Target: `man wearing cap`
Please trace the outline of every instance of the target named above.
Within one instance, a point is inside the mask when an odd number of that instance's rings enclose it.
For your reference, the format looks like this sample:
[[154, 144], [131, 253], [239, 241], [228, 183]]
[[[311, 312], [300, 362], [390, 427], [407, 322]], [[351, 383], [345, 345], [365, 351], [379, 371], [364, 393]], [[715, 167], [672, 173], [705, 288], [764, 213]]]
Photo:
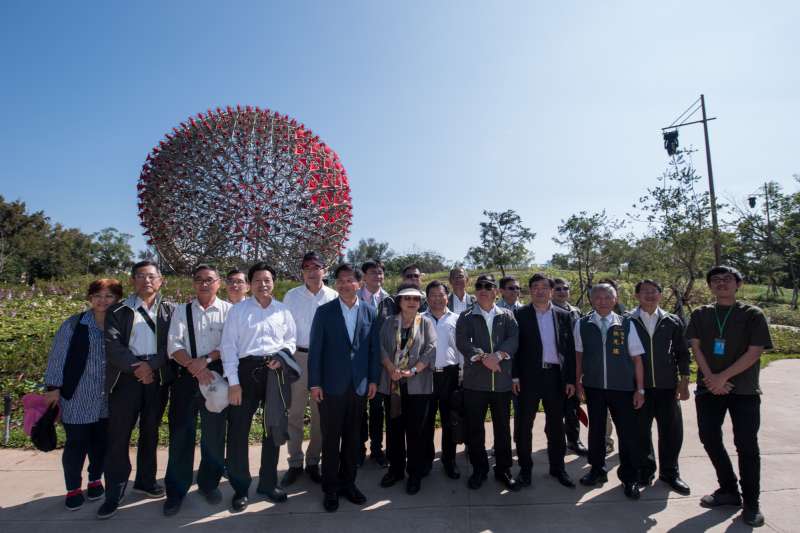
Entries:
[[618, 476], [623, 483], [625, 496], [636, 501], [640, 497], [639, 478], [639, 459], [637, 441], [637, 424], [635, 410], [641, 408], [644, 402], [643, 368], [641, 356], [645, 351], [630, 317], [621, 317], [612, 311], [618, 296], [612, 284], [600, 283], [591, 287], [590, 296], [594, 311], [576, 323], [574, 332], [576, 355], [576, 389], [581, 398], [586, 400], [589, 414], [589, 462], [592, 470], [580, 479], [581, 484], [591, 486], [606, 482], [605, 455], [606, 423], [609, 411], [618, 432], [620, 443]]
[[223, 499], [218, 486], [223, 472], [227, 410], [217, 414], [207, 410], [198, 384], [209, 384], [213, 379], [212, 370], [222, 374], [219, 348], [225, 319], [232, 305], [216, 296], [220, 285], [220, 275], [211, 265], [201, 264], [194, 269], [192, 275], [196, 297], [188, 304], [177, 306], [171, 320], [168, 337], [169, 358], [177, 365], [177, 377], [171, 386], [171, 400], [168, 413], [169, 425], [169, 457], [165, 478], [167, 496], [163, 509], [165, 517], [177, 514], [192, 483], [198, 413], [200, 414], [201, 434], [201, 458], [197, 478], [199, 490], [211, 505], [215, 505]]
[[357, 294], [362, 276], [360, 269], [348, 264], [343, 264], [336, 268], [335, 275], [338, 298], [321, 306], [315, 315], [311, 328], [308, 365], [308, 383], [313, 400], [319, 404], [322, 433], [322, 473], [323, 505], [326, 511], [333, 512], [338, 509], [340, 495], [357, 505], [363, 504], [367, 499], [355, 485], [361, 422], [366, 399], [374, 398], [381, 370], [379, 351], [372, 346], [372, 329], [375, 322], [375, 308], [360, 303]]
[[[275, 280], [275, 271], [268, 263], [259, 262], [250, 267], [248, 274], [252, 296], [230, 309], [223, 330], [221, 348], [223, 368], [229, 383], [229, 419], [227, 464], [230, 483], [234, 491], [231, 508], [235, 513], [247, 508], [251, 479], [249, 463], [249, 434], [254, 414], [261, 405], [267, 413], [266, 396], [274, 392], [268, 385], [270, 374], [282, 371], [287, 360], [293, 360], [292, 355], [296, 350], [296, 326], [290, 310], [272, 296]], [[258, 492], [274, 502], [285, 502], [288, 496], [277, 484], [277, 465], [279, 451], [284, 435], [269, 430], [270, 426], [265, 421], [262, 439]]]
[[[566, 448], [579, 456], [586, 456], [588, 451], [580, 439], [580, 424], [578, 416], [579, 400], [576, 393], [573, 395], [565, 398], [564, 405], [564, 426], [567, 443]], [[580, 319], [581, 315], [580, 309], [574, 306], [569, 302], [570, 294], [570, 284], [564, 279], [557, 276], [554, 280], [552, 300], [552, 304], [569, 312], [571, 317], [573, 326]]]
[[448, 286], [435, 279], [426, 286], [426, 296], [430, 308], [422, 315], [434, 323], [437, 336], [433, 381], [434, 387], [433, 400], [427, 424], [427, 433], [425, 437], [428, 447], [428, 463], [427, 470], [430, 470], [435, 454], [434, 435], [436, 412], [440, 412], [441, 430], [441, 463], [446, 475], [452, 479], [460, 479], [460, 472], [455, 460], [456, 446], [451, 429], [451, 397], [458, 387], [460, 370], [463, 366], [463, 357], [456, 346], [455, 333], [458, 315], [446, 307], [449, 293]]
[[541, 401], [544, 405], [546, 421], [545, 426], [550, 474], [564, 486], [574, 488], [575, 484], [566, 472], [564, 463], [565, 443], [563, 424], [564, 397], [574, 395], [575, 370], [574, 365], [575, 351], [571, 317], [568, 312], [551, 304], [553, 280], [541, 273], [536, 273], [528, 280], [532, 303], [519, 309], [514, 313], [519, 325], [519, 346], [512, 362], [513, 381], [512, 389], [518, 399], [515, 415], [515, 435], [520, 472], [517, 481], [524, 486], [531, 486], [532, 454], [532, 432], [534, 420]]
[[680, 402], [689, 399], [690, 358], [683, 324], [679, 317], [663, 310], [659, 305], [662, 295], [662, 287], [655, 281], [646, 278], [635, 285], [635, 296], [639, 303], [630, 316], [645, 349], [643, 357], [645, 392], [645, 403], [638, 413], [640, 465], [640, 484], [648, 486], [652, 483], [656, 470], [656, 463], [652, 440], [652, 425], [655, 418], [658, 428], [658, 440], [659, 478], [680, 494], [688, 495], [691, 488], [679, 477], [678, 461], [683, 440], [683, 425]]
[[105, 464], [106, 491], [105, 500], [96, 513], [98, 518], [106, 519], [115, 515], [126, 488], [131, 469], [129, 457], [131, 432], [138, 422], [139, 428], [136, 475], [133, 490], [153, 499], [164, 495], [164, 489], [156, 483], [158, 430], [169, 389], [170, 374], [168, 370], [167, 339], [174, 304], [163, 300], [159, 292], [163, 280], [157, 264], [151, 261], [142, 261], [133, 265], [131, 274], [135, 293], [122, 302], [109, 308], [106, 317], [105, 328], [106, 358], [106, 390], [109, 402], [108, 440]]
[[[705, 507], [730, 506], [743, 506], [742, 519], [748, 526], [757, 527], [764, 525], [764, 517], [760, 510], [760, 454], [758, 442], [758, 433], [760, 426], [760, 387], [759, 382], [760, 358], [764, 350], [772, 348], [771, 336], [765, 315], [760, 308], [737, 301], [736, 294], [742, 283], [742, 273], [729, 266], [715, 266], [706, 273], [707, 284], [715, 298], [716, 303], [698, 308], [692, 313], [687, 333], [698, 366], [696, 395], [695, 399], [699, 437], [715, 469], [719, 487], [711, 494], [702, 497], [701, 505]], [[733, 431], [733, 439], [737, 452], [741, 492], [737, 486], [737, 478], [723, 440], [722, 426], [727, 413], [731, 416]]]
[[484, 422], [487, 410], [491, 408], [495, 454], [495, 478], [511, 490], [519, 490], [519, 485], [513, 478], [510, 471], [512, 464], [510, 421], [510, 412], [512, 377], [512, 358], [518, 347], [518, 326], [512, 312], [494, 305], [497, 294], [497, 284], [493, 275], [483, 274], [476, 279], [476, 305], [459, 316], [456, 327], [456, 344], [464, 359], [463, 386], [468, 436], [467, 443], [473, 472], [468, 481], [469, 488], [478, 489], [487, 478], [489, 470], [488, 458], [485, 447], [485, 433]]
[[302, 447], [304, 434], [304, 419], [306, 406], [310, 403], [311, 413], [310, 440], [305, 454], [306, 472], [310, 479], [316, 483], [322, 482], [319, 467], [321, 448], [321, 434], [318, 406], [316, 402], [309, 402], [307, 370], [310, 332], [313, 319], [318, 307], [337, 298], [339, 293], [324, 285], [323, 281], [327, 272], [323, 259], [314, 251], [305, 254], [301, 263], [303, 285], [290, 289], [284, 297], [284, 303], [289, 309], [295, 321], [297, 332], [297, 347], [294, 357], [304, 373], [292, 386], [292, 400], [289, 414], [288, 469], [281, 481], [282, 487], [289, 487], [303, 472], [303, 464], [304, 456]]
[[448, 309], [459, 315], [464, 311], [472, 307], [475, 302], [475, 296], [471, 295], [466, 292], [466, 288], [469, 282], [469, 277], [466, 271], [463, 267], [454, 267], [449, 274], [449, 282], [452, 288], [452, 292], [448, 295]]

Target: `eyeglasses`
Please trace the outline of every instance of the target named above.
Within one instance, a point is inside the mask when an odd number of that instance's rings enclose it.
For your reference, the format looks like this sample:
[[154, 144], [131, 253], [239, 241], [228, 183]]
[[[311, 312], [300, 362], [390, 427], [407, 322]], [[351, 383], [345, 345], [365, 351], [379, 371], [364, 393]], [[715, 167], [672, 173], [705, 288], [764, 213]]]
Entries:
[[419, 279], [421, 276], [421, 274], [416, 273], [415, 275], [414, 273], [404, 274], [404, 278], [409, 279]]
[[732, 283], [736, 281], [736, 279], [733, 275], [727, 274], [729, 275], [717, 276], [713, 276], [710, 278], [710, 282], [713, 283]]
[[494, 289], [495, 285], [491, 283], [476, 283], [475, 285], [475, 289], [478, 290], [485, 290], [490, 291]]
[[133, 277], [138, 280], [142, 280], [153, 281], [158, 279], [162, 276], [155, 274], [137, 274]]
[[421, 300], [421, 298], [417, 296], [403, 296], [402, 298], [406, 301], [417, 302], [418, 304]]
[[556, 292], [569, 292], [570, 288], [568, 287], [560, 286], [562, 287], [557, 287], [553, 289]]
[[503, 290], [516, 291], [514, 292], [519, 291], [522, 289], [518, 286], [508, 286]]
[[302, 269], [305, 272], [315, 272], [323, 269], [324, 267], [317, 264], [311, 264], [313, 265], [303, 266]]
[[219, 278], [205, 278], [201, 279], [197, 278], [193, 278], [193, 282], [202, 285], [211, 285], [219, 281]]
[[242, 280], [234, 279], [232, 280], [226, 280], [226, 283], [229, 285], [246, 285], [246, 281]]

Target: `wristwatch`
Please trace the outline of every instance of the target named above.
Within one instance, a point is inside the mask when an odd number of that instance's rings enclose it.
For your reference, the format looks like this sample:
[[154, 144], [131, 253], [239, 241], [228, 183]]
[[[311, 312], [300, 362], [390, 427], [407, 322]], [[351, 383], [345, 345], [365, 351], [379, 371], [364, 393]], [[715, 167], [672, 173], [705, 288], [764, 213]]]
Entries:
[[417, 374], [417, 369], [415, 365], [413, 368], [412, 366], [411, 370], [412, 376]]
[[638, 389], [637, 392], [643, 396], [645, 395], [645, 389]]
[[206, 359], [207, 365], [210, 365], [213, 361], [212, 357], [208, 356]]

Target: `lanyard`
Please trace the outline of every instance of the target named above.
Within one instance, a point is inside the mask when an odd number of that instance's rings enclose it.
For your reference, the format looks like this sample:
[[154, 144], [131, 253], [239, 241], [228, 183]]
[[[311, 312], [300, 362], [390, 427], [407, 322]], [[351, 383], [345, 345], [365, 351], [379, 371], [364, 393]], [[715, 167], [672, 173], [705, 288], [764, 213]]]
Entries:
[[724, 336], [724, 329], [728, 319], [733, 309], [733, 304], [729, 309], [726, 314], [724, 319], [721, 323], [717, 311], [717, 304], [714, 308], [715, 313], [715, 317], [719, 331], [719, 336], [722, 337]]

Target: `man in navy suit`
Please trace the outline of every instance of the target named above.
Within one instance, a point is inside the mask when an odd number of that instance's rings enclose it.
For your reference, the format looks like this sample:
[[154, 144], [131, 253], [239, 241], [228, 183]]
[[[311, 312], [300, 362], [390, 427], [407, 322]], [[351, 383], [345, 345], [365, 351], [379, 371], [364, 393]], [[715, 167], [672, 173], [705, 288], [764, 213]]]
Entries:
[[376, 317], [375, 308], [359, 301], [357, 294], [363, 273], [350, 264], [342, 264], [335, 271], [335, 287], [340, 297], [317, 308], [311, 328], [308, 363], [308, 384], [313, 400], [319, 403], [320, 419], [322, 434], [322, 484], [325, 509], [330, 512], [338, 510], [338, 496], [342, 495], [357, 506], [363, 504], [367, 499], [355, 485], [358, 454], [360, 446], [360, 428], [366, 400], [375, 396], [381, 369], [377, 350], [370, 350], [370, 333]]

